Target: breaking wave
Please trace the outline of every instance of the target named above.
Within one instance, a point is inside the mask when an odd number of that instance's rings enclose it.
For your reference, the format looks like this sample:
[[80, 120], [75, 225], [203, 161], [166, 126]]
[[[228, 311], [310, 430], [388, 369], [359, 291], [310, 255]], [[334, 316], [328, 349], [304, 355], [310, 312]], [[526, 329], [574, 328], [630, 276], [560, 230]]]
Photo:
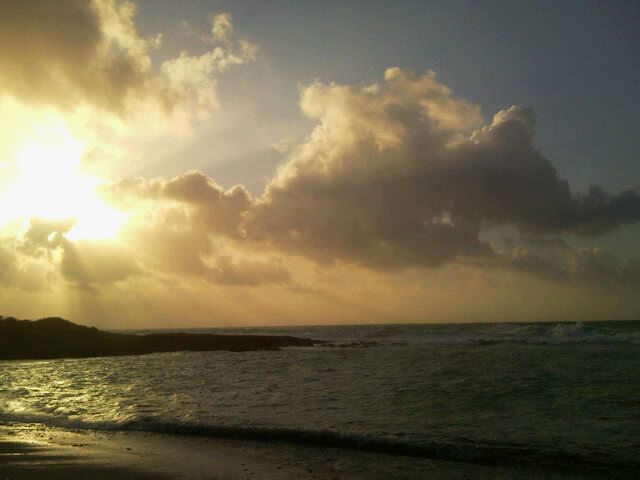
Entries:
[[509, 443], [487, 442], [481, 443], [462, 440], [455, 442], [429, 442], [413, 443], [390, 437], [379, 437], [332, 431], [320, 431], [286, 428], [158, 422], [146, 419], [118, 422], [93, 422], [41, 415], [16, 413], [12, 414], [0, 413], [0, 423], [35, 423], [68, 429], [98, 431], [140, 432], [234, 440], [292, 444], [312, 448], [335, 448], [380, 454], [472, 463], [487, 465], [526, 465], [572, 471], [606, 471], [612, 467], [619, 473], [638, 471], [640, 462], [622, 462], [603, 453], [599, 454], [590, 453], [583, 455], [539, 446]]
[[[301, 332], [309, 335], [316, 334], [314, 338], [319, 338], [330, 342], [329, 347], [353, 347], [431, 345], [481, 345], [504, 344], [541, 345], [575, 345], [580, 344], [603, 345], [640, 345], [640, 326], [635, 322], [611, 322], [579, 323], [491, 324], [451, 325], [397, 325], [353, 327], [340, 331], [340, 335], [320, 335], [312, 330]], [[316, 348], [327, 348], [326, 344]]]

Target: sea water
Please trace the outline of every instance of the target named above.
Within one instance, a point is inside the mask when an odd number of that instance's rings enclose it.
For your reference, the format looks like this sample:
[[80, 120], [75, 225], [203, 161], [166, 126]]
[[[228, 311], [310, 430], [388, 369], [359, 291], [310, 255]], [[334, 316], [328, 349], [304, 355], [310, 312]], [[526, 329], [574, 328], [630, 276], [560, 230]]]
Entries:
[[310, 348], [289, 348], [278, 351], [226, 352], [185, 352], [101, 358], [0, 362], [0, 423], [35, 423], [68, 428], [98, 430], [134, 430], [177, 434], [292, 442], [312, 446], [336, 446], [382, 452], [495, 464], [521, 462], [573, 465], [593, 464], [612, 469], [639, 467], [637, 456], [640, 451], [640, 322], [603, 322], [597, 323], [430, 325], [404, 325], [234, 329], [214, 329], [210, 333], [284, 334], [325, 340], [329, 343]]

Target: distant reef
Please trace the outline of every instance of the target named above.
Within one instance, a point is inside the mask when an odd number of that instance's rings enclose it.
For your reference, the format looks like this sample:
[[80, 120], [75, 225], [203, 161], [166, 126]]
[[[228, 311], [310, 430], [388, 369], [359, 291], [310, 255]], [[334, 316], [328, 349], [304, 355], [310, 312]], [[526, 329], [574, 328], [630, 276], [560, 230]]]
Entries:
[[34, 321], [0, 317], [0, 360], [72, 358], [144, 354], [164, 352], [191, 351], [228, 351], [239, 352], [257, 350], [276, 350], [283, 347], [300, 346], [312, 346], [323, 342], [288, 336], [226, 335], [191, 333], [156, 333], [140, 335], [107, 332], [91, 327], [82, 326], [60, 318], [46, 318]]

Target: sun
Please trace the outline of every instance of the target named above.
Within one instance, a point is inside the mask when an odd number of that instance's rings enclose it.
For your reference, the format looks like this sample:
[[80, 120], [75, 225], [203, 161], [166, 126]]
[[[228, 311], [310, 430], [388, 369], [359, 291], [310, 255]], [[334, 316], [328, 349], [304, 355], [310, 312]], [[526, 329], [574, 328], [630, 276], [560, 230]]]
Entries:
[[73, 241], [81, 239], [102, 240], [115, 238], [121, 227], [126, 221], [126, 215], [106, 205], [96, 193], [96, 188], [102, 183], [99, 179], [84, 175], [79, 171], [85, 147], [82, 143], [76, 140], [64, 129], [50, 129], [32, 138], [27, 138], [22, 141], [17, 149], [15, 157], [15, 176], [8, 186], [2, 199], [3, 210], [0, 226], [12, 220], [39, 217], [51, 220], [75, 219], [75, 226], [64, 236]]

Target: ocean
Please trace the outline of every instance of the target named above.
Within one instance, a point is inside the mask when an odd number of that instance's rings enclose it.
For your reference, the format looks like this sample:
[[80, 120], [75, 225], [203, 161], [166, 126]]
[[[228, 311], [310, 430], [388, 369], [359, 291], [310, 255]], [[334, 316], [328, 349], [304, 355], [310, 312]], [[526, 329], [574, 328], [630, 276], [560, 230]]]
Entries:
[[196, 330], [200, 332], [291, 335], [328, 341], [312, 348], [287, 348], [279, 351], [225, 352], [186, 352], [99, 358], [0, 362], [0, 425], [35, 424], [79, 430], [160, 432], [166, 434], [290, 443], [311, 447], [336, 447], [397, 455], [496, 465], [528, 465], [576, 471], [583, 469], [628, 475], [640, 466], [640, 322], [429, 325], [389, 325]]

